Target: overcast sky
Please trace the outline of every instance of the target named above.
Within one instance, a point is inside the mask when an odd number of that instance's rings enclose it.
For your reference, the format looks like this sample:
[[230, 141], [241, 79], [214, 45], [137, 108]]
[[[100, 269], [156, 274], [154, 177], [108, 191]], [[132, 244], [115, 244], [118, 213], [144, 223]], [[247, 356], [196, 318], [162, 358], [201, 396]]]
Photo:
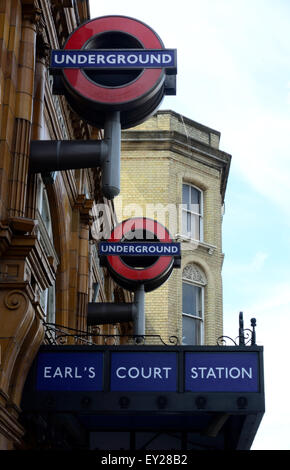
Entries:
[[223, 272], [224, 294], [224, 333], [235, 338], [238, 333], [238, 313], [244, 311], [245, 326], [250, 326], [251, 317], [257, 318], [257, 343], [264, 346], [266, 401], [266, 411], [252, 448], [256, 450], [269, 449], [290, 450], [290, 411], [287, 407], [290, 382], [288, 369], [289, 365], [290, 289], [290, 82], [290, 0], [153, 0], [141, 2], [134, 0], [91, 0], [91, 18], [112, 14], [130, 16], [145, 22], [157, 32], [167, 48], [177, 48], [178, 59], [177, 96], [165, 97], [160, 109], [170, 109], [221, 132], [221, 149], [233, 156], [227, 190], [223, 226], [223, 249], [225, 253]]

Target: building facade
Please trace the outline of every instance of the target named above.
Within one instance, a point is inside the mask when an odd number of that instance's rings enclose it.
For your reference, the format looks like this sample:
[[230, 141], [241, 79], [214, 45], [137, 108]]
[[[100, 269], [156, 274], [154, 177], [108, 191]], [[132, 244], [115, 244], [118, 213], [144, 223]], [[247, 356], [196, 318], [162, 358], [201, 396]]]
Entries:
[[[71, 170], [46, 174], [31, 174], [29, 167], [30, 143], [35, 140], [83, 140], [100, 137], [99, 130], [94, 130], [79, 118], [69, 107], [64, 97], [52, 94], [53, 81], [48, 68], [49, 50], [61, 48], [70, 33], [81, 23], [89, 19], [88, 1], [56, 0], [12, 0], [0, 2], [0, 94], [1, 145], [0, 166], [0, 341], [1, 351], [0, 374], [0, 449], [22, 448], [25, 429], [19, 422], [21, 397], [25, 379], [40, 344], [58, 344], [58, 337], [55, 325], [65, 327], [68, 334], [64, 339], [67, 344], [75, 344], [74, 333], [86, 330], [87, 305], [90, 300], [107, 301], [125, 301], [130, 299], [130, 293], [116, 286], [104, 269], [100, 269], [95, 240], [100, 230], [98, 205], [106, 205], [108, 219], [114, 215], [112, 203], [103, 197], [100, 187], [100, 169]], [[109, 325], [98, 328], [99, 333], [119, 333], [118, 327]]]
[[222, 220], [225, 194], [231, 156], [219, 149], [220, 133], [171, 111], [160, 110], [143, 124], [122, 132], [122, 148], [121, 193], [115, 201], [116, 212], [121, 220], [134, 216], [142, 216], [156, 219], [168, 228], [173, 238], [181, 242], [182, 252], [182, 262], [181, 269], [175, 269], [168, 281], [156, 291], [146, 294], [146, 334], [160, 334], [164, 342], [168, 343], [170, 336], [176, 336], [180, 344], [199, 345], [214, 345], [222, 332], [223, 307], [222, 302], [222, 279], [221, 274], [223, 261], [222, 240]]
[[[262, 347], [228, 348], [215, 344], [222, 331], [222, 285], [221, 274], [223, 257], [221, 227], [224, 199], [231, 156], [219, 149], [219, 133], [171, 111], [159, 111], [139, 127], [123, 131], [121, 195], [112, 201], [105, 198], [101, 167], [69, 170], [34, 172], [35, 145], [36, 141], [59, 142], [105, 140], [107, 125], [103, 131], [91, 126], [72, 110], [52, 76], [48, 61], [51, 49], [62, 49], [67, 39], [76, 28], [90, 19], [89, 0], [0, 0], [0, 330], [0, 449], [136, 450], [245, 449], [249, 448], [264, 411], [262, 364]], [[140, 215], [157, 220], [169, 229], [173, 239], [182, 243], [181, 269], [175, 269], [162, 287], [146, 294], [146, 344], [135, 334], [136, 310], [143, 313], [140, 297], [116, 284], [98, 255], [99, 241], [107, 238], [118, 221]], [[113, 49], [119, 39], [119, 17], [112, 18]], [[164, 76], [164, 92], [174, 92], [172, 77], [167, 81]], [[93, 322], [89, 310], [90, 304], [102, 317]], [[37, 155], [38, 162], [45, 156], [40, 149]], [[141, 107], [141, 116], [149, 110]], [[120, 133], [118, 128], [118, 148], [120, 144]], [[161, 81], [162, 69], [157, 75]]]

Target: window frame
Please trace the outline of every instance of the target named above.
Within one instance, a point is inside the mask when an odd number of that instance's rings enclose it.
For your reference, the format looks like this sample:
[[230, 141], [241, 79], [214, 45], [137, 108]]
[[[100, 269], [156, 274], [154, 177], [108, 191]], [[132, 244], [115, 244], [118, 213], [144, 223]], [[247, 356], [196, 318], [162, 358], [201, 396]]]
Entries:
[[[182, 344], [185, 345], [194, 345], [198, 346], [204, 344], [204, 288], [205, 286], [196, 282], [193, 282], [187, 279], [182, 278], [182, 283]], [[184, 283], [200, 289], [201, 314], [200, 316], [187, 313], [183, 311], [183, 285]], [[183, 342], [183, 321], [184, 317], [190, 318], [193, 322], [194, 321], [196, 325], [199, 325], [200, 342], [199, 344], [195, 344], [195, 342], [191, 343], [191, 344]]]
[[[183, 267], [182, 274], [181, 293], [182, 291], [182, 306], [181, 310], [182, 316], [182, 345], [188, 344], [183, 341], [183, 336], [184, 318], [190, 318], [196, 323], [198, 322], [199, 327], [199, 331], [200, 341], [195, 344], [195, 337], [193, 342], [189, 345], [204, 345], [204, 332], [205, 310], [205, 289], [207, 285], [207, 278], [205, 273], [202, 268], [198, 263], [194, 262], [189, 262]], [[200, 293], [201, 315], [194, 315], [184, 312], [184, 306], [183, 285], [187, 284], [200, 289]]]
[[[203, 234], [203, 224], [204, 202], [204, 197], [203, 190], [196, 186], [190, 183], [184, 182], [182, 184], [182, 203], [181, 226], [181, 230], [180, 230], [182, 237], [191, 240], [203, 242], [204, 237]], [[186, 216], [186, 225], [187, 223], [187, 217], [190, 213], [191, 220], [198, 216], [199, 226], [199, 238], [192, 237], [192, 232], [188, 237], [188, 232], [184, 233], [184, 216]], [[199, 212], [192, 210], [188, 209], [188, 205], [191, 198], [191, 192], [192, 188], [199, 192], [200, 198], [200, 210]], [[189, 202], [183, 202], [183, 190], [184, 186], [189, 186]]]
[[[57, 263], [59, 263], [58, 257], [54, 247], [52, 224], [52, 220], [49, 201], [45, 185], [42, 179], [41, 175], [37, 175], [37, 190], [36, 213], [36, 218], [38, 222], [38, 228], [37, 237], [46, 255], [53, 256]], [[48, 323], [55, 323], [56, 313], [56, 302], [55, 281], [54, 284], [40, 292], [40, 298], [39, 298], [41, 307], [45, 315], [45, 321]]]

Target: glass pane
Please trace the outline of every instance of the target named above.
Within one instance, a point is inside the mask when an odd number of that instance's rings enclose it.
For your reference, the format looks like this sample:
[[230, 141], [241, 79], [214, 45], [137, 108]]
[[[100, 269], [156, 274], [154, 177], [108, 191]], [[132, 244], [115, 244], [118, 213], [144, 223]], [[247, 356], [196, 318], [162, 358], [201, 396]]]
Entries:
[[199, 288], [197, 294], [197, 312], [198, 316], [202, 319], [203, 318], [202, 305], [202, 288]]
[[48, 291], [47, 311], [47, 316], [46, 321], [49, 323], [55, 323], [55, 285], [51, 286], [47, 289]]
[[196, 286], [185, 282], [183, 282], [182, 287], [183, 298], [182, 303], [182, 311], [187, 314], [201, 317], [202, 315], [201, 296], [201, 287]]
[[195, 188], [191, 187], [191, 204], [193, 204], [199, 206], [200, 204], [200, 191]]
[[201, 321], [188, 317], [184, 315], [183, 318], [183, 325], [182, 323], [183, 331], [182, 344], [185, 345], [197, 345], [201, 344]]
[[190, 233], [188, 233], [187, 228], [187, 212], [183, 210], [182, 213], [182, 234], [186, 236], [190, 236]]
[[184, 184], [182, 188], [182, 203], [185, 204], [189, 204], [190, 200], [189, 195], [189, 186]]
[[191, 214], [189, 213], [187, 213], [187, 236], [191, 237]]
[[190, 237], [196, 240], [200, 240], [200, 217], [197, 215], [191, 215], [191, 226], [190, 224], [191, 229], [190, 233]]
[[52, 236], [52, 231], [51, 218], [48, 200], [47, 195], [45, 190], [43, 190], [43, 195], [42, 206], [41, 215], [46, 228], [48, 233], [51, 238]]

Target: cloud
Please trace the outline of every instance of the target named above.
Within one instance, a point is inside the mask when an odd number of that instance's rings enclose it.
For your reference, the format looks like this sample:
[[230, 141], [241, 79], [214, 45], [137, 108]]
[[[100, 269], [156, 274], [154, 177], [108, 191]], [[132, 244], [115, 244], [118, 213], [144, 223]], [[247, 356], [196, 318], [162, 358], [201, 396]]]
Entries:
[[266, 261], [268, 257], [268, 253], [258, 251], [249, 262], [239, 263], [235, 263], [230, 260], [227, 261], [224, 267], [223, 274], [225, 276], [237, 276], [242, 277], [246, 272], [249, 275], [257, 273], [263, 269]]
[[[289, 332], [290, 296], [290, 281], [281, 283], [273, 278], [270, 289], [265, 288], [263, 293], [244, 307], [244, 326], [249, 329], [251, 317], [255, 317], [257, 321], [256, 333], [257, 337], [257, 344], [264, 347], [264, 374], [266, 411], [259, 428], [251, 450], [290, 450], [289, 430], [290, 426], [290, 411], [285, 405], [288, 401], [288, 393], [290, 386], [290, 376], [287, 371], [289, 352]], [[228, 310], [224, 312], [225, 333], [234, 338], [238, 335], [238, 314]]]
[[244, 114], [244, 118], [240, 124], [234, 122], [233, 128], [226, 130], [231, 136], [229, 140], [228, 145], [233, 151], [234, 156], [233, 167], [253, 188], [268, 199], [277, 204], [288, 214], [290, 213], [290, 193], [289, 189], [290, 173], [289, 145], [290, 123], [290, 118], [285, 118], [272, 112], [261, 109], [254, 109]]

